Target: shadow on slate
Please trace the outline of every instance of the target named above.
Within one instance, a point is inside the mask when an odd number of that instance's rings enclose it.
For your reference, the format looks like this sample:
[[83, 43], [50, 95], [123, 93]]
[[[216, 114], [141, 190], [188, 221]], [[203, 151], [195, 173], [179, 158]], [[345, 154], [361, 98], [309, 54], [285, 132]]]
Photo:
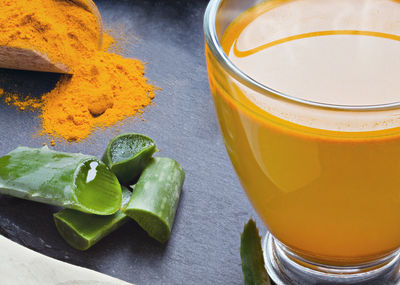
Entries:
[[6, 196], [0, 194], [0, 234], [20, 244], [39, 252], [46, 251], [46, 254], [58, 259], [64, 261], [81, 266], [85, 266], [93, 259], [101, 260], [110, 258], [109, 253], [110, 250], [117, 251], [124, 249], [122, 253], [134, 258], [143, 257], [150, 255], [162, 256], [168, 243], [164, 245], [159, 243], [148, 236], [135, 221], [132, 220], [116, 231], [112, 233], [88, 250], [83, 252], [74, 249], [68, 246], [58, 233], [53, 220], [53, 214], [60, 210], [61, 208]]
[[44, 94], [49, 92], [54, 89], [54, 88], [62, 75], [53, 73], [49, 73], [26, 71], [4, 69], [0, 69], [0, 87], [4, 89], [6, 92], [19, 94], [23, 96], [28, 96], [36, 98], [40, 98]]

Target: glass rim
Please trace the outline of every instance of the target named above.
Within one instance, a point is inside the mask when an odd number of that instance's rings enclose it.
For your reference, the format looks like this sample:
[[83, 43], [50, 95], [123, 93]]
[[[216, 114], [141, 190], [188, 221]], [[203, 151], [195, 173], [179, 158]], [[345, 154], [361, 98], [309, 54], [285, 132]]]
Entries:
[[345, 105], [324, 103], [320, 102], [303, 99], [286, 94], [269, 87], [253, 79], [241, 70], [232, 62], [224, 51], [217, 36], [216, 25], [216, 15], [221, 5], [224, 0], [210, 0], [204, 15], [204, 22], [203, 26], [206, 42], [210, 50], [217, 60], [231, 76], [247, 87], [265, 96], [274, 97], [281, 100], [310, 107], [329, 110], [344, 111], [380, 111], [400, 108], [400, 101], [391, 103], [372, 105]]

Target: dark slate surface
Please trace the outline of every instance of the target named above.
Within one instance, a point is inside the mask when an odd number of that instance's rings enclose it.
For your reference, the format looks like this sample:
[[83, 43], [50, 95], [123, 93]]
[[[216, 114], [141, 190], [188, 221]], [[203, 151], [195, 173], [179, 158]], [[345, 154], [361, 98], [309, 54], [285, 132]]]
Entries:
[[[141, 132], [153, 137], [161, 150], [160, 155], [174, 157], [185, 168], [187, 175], [173, 233], [169, 243], [164, 246], [154, 241], [133, 222], [126, 225], [86, 252], [79, 252], [69, 247], [59, 236], [53, 224], [52, 215], [56, 208], [4, 196], [0, 196], [0, 233], [32, 249], [63, 261], [93, 269], [136, 284], [242, 284], [239, 250], [240, 234], [244, 223], [250, 217], [255, 215], [241, 188], [228, 159], [219, 131], [209, 90], [204, 55], [202, 20], [207, 1], [195, 0], [190, 1], [144, 0], [98, 0], [97, 3], [104, 19], [105, 27], [114, 30], [115, 35], [124, 35], [124, 53], [147, 62], [147, 75], [153, 83], [163, 89], [156, 95], [155, 103], [143, 116], [145, 120], [127, 120], [123, 126], [97, 132], [84, 142], [76, 144], [56, 143], [55, 150], [89, 153], [100, 157], [108, 141], [118, 132]], [[38, 114], [18, 111], [14, 108], [0, 103], [0, 155], [5, 154], [19, 145], [39, 147], [51, 138], [35, 136], [39, 126]], [[9, 89], [17, 88], [39, 96], [57, 83], [58, 75], [0, 70], [0, 85]]]

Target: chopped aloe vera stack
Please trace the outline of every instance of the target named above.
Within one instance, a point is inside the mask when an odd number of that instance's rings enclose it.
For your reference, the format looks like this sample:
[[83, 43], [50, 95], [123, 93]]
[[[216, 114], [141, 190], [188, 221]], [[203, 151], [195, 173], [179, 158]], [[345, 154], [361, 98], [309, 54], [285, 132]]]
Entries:
[[0, 194], [4, 194], [24, 199], [78, 210], [83, 212], [101, 215], [109, 215], [115, 213], [120, 207], [122, 198], [121, 187], [115, 175], [109, 170], [105, 164], [96, 158], [88, 155], [58, 152], [49, 149], [45, 147], [39, 149], [24, 147], [20, 147], [0, 158]]
[[152, 156], [157, 149], [154, 141], [150, 138], [140, 134], [132, 133], [128, 133], [117, 136], [111, 140], [102, 159], [117, 177], [122, 185], [128, 185], [137, 179], [150, 160]]
[[169, 239], [179, 201], [181, 191], [185, 177], [184, 169], [175, 161], [169, 158], [161, 158], [157, 157], [152, 159], [141, 175], [135, 187], [130, 201], [123, 211], [134, 220], [152, 237], [160, 242], [164, 243]]
[[242, 269], [244, 276], [244, 285], [271, 285], [271, 282], [265, 268], [264, 263], [263, 255], [261, 245], [261, 241], [257, 227], [255, 222], [251, 218], [248, 223], [245, 225], [244, 230], [241, 236], [241, 243], [240, 252], [242, 263]]
[[[53, 215], [54, 219], [57, 228], [60, 234], [67, 243], [76, 249], [81, 250], [87, 250], [103, 238], [123, 225], [131, 219], [120, 210], [115, 213], [115, 214], [107, 216], [102, 216], [85, 213], [69, 209], [65, 209]], [[123, 186], [122, 191], [122, 206], [125, 206], [129, 202], [132, 192]]]

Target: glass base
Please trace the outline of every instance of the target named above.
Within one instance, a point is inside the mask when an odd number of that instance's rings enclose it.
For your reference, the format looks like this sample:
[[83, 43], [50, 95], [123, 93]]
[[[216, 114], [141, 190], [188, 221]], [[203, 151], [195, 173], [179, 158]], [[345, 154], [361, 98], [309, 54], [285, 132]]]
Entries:
[[267, 271], [274, 282], [278, 285], [328, 285], [332, 284], [373, 285], [393, 285], [400, 284], [400, 251], [397, 251], [392, 254], [374, 262], [360, 266], [342, 267], [328, 266], [309, 261], [293, 253], [286, 247], [277, 240], [268, 232], [263, 241], [263, 246], [265, 265]]

